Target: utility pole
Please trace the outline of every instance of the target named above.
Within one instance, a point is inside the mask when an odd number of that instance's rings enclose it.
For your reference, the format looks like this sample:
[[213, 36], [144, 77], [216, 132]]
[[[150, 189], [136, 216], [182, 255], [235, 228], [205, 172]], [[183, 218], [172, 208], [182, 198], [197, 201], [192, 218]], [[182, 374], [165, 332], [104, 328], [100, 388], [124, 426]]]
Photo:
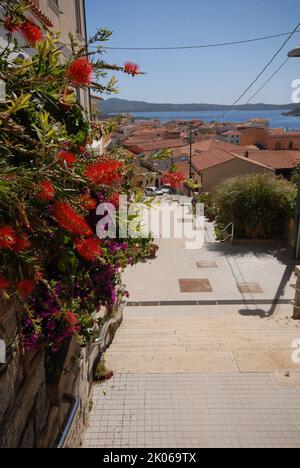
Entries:
[[[297, 192], [296, 206], [295, 215], [295, 220], [294, 229], [292, 235], [292, 247], [295, 259], [299, 259], [300, 239], [300, 173], [299, 166], [297, 166], [297, 177], [298, 175]], [[299, 46], [289, 52], [288, 55], [289, 58], [300, 58], [300, 46]]]
[[193, 131], [194, 130], [190, 129], [189, 134], [190, 152], [190, 156], [189, 173], [189, 178], [191, 179], [193, 178], [192, 165], [192, 160], [193, 146], [192, 148], [193, 142]]

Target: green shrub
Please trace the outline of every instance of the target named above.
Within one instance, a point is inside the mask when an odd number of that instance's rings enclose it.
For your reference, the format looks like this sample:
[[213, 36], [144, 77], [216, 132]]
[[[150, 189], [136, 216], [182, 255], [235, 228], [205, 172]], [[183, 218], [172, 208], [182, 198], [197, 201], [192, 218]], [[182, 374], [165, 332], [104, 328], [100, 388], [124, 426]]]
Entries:
[[204, 212], [206, 217], [212, 222], [215, 218], [215, 209], [213, 204], [212, 195], [211, 193], [206, 193], [204, 192], [199, 195], [195, 197], [197, 203], [201, 203], [204, 204]]
[[262, 239], [266, 238], [275, 239], [286, 239], [288, 230], [288, 222], [294, 215], [297, 189], [295, 185], [281, 178], [264, 174], [256, 174], [243, 177], [239, 177], [228, 180], [217, 188], [212, 197], [216, 212], [217, 223], [223, 225], [233, 222], [235, 226], [235, 238], [243, 238]]

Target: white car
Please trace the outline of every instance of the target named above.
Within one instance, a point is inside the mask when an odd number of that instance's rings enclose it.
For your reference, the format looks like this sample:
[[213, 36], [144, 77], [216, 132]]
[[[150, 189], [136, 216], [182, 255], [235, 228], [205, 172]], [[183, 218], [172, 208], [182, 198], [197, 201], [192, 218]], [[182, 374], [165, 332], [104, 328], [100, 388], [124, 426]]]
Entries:
[[162, 191], [155, 187], [147, 187], [145, 191], [146, 196], [151, 197], [160, 197], [164, 195], [164, 193]]
[[172, 193], [172, 191], [171, 186], [167, 185], [163, 185], [165, 186], [162, 186], [160, 190], [162, 190], [160, 191], [164, 193], [162, 194], [168, 195]]

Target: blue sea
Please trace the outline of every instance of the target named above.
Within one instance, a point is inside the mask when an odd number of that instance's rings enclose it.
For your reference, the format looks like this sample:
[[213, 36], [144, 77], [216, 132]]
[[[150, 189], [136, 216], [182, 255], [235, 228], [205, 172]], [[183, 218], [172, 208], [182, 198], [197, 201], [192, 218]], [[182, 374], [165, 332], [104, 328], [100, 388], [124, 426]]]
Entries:
[[166, 122], [172, 120], [191, 120], [198, 119], [207, 122], [218, 120], [221, 122], [244, 122], [254, 118], [266, 118], [270, 120], [270, 126], [273, 128], [285, 128], [286, 130], [293, 131], [300, 130], [300, 117], [288, 117], [281, 114], [289, 111], [278, 109], [280, 110], [252, 111], [232, 111], [227, 114], [225, 118], [220, 118], [224, 112], [220, 111], [198, 112], [136, 112], [132, 113], [132, 117], [150, 119], [156, 118], [161, 120], [161, 122]]

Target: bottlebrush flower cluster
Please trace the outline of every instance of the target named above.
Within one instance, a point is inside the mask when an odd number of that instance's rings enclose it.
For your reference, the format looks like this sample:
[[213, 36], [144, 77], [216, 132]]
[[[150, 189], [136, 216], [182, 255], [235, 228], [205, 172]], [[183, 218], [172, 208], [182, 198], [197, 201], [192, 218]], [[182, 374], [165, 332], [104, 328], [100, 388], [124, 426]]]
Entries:
[[29, 45], [34, 46], [37, 42], [41, 42], [43, 38], [43, 34], [41, 29], [32, 21], [27, 20], [29, 21], [26, 21], [20, 25], [20, 31]]
[[55, 202], [53, 215], [60, 227], [64, 229], [70, 233], [75, 234], [81, 236], [92, 236], [93, 232], [83, 217], [77, 214], [71, 206], [66, 203], [60, 202]]
[[89, 165], [86, 169], [84, 173], [85, 177], [91, 181], [95, 185], [104, 185], [111, 186], [117, 183], [120, 183], [123, 179], [123, 175], [122, 171], [124, 168], [124, 163], [119, 161], [113, 160], [108, 160], [110, 161], [99, 162]]
[[3, 20], [3, 25], [9, 33], [15, 33], [20, 32], [24, 38], [27, 43], [31, 46], [35, 46], [39, 42], [43, 41], [43, 33], [40, 27], [36, 25], [33, 19], [29, 19], [25, 18], [21, 21], [17, 18], [10, 16], [5, 16]]
[[126, 62], [124, 66], [124, 72], [133, 76], [133, 77], [138, 75], [139, 73], [140, 75], [140, 70], [138, 65], [131, 62]]
[[[98, 239], [95, 233], [99, 218], [95, 212], [100, 202], [112, 203], [118, 209], [121, 193], [125, 192], [130, 199], [134, 188], [130, 186], [131, 163], [126, 161], [127, 154], [115, 156], [108, 152], [101, 158], [86, 145], [102, 137], [101, 123], [93, 127], [70, 91], [74, 86], [89, 86], [93, 79], [94, 66], [87, 57], [82, 57], [82, 50], [76, 46], [66, 63], [55, 34], [45, 34], [37, 24], [26, 16], [26, 7], [15, 8], [15, 2], [4, 0], [1, 5], [4, 12], [0, 23], [14, 39], [8, 49], [0, 57], [0, 76], [7, 84], [7, 101], [0, 104], [1, 121], [0, 148], [0, 304], [18, 299], [22, 327], [19, 333], [28, 352], [44, 346], [56, 353], [66, 340], [76, 335], [83, 346], [100, 333], [94, 321], [95, 312], [102, 306], [110, 308], [125, 294], [121, 276], [123, 269], [146, 258], [151, 250], [151, 240], [136, 238], [127, 242], [121, 239]], [[16, 33], [21, 34], [29, 47], [34, 48], [32, 61], [27, 61], [24, 67], [21, 53], [24, 41], [19, 46]], [[124, 71], [134, 76], [139, 73], [138, 66], [127, 63]], [[111, 67], [99, 61], [95, 79]], [[110, 92], [112, 87], [98, 82], [99, 90]], [[107, 41], [107, 30], [101, 30], [97, 39]], [[12, 56], [19, 58], [12, 66]], [[45, 41], [45, 47], [40, 46], [41, 41]]]
[[171, 188], [176, 189], [181, 189], [183, 185], [185, 178], [182, 174], [175, 172], [167, 172], [169, 173], [165, 173], [162, 178], [162, 183], [165, 185], [169, 185]]
[[91, 84], [93, 72], [93, 65], [89, 62], [87, 58], [83, 57], [72, 62], [69, 67], [67, 72], [73, 84], [79, 86], [84, 85], [86, 86]]

